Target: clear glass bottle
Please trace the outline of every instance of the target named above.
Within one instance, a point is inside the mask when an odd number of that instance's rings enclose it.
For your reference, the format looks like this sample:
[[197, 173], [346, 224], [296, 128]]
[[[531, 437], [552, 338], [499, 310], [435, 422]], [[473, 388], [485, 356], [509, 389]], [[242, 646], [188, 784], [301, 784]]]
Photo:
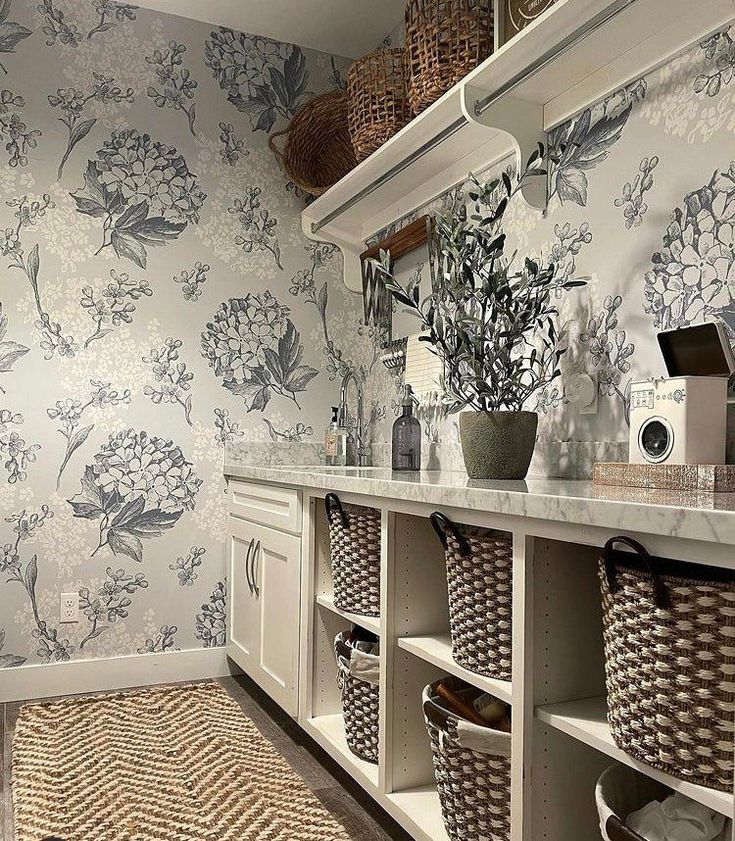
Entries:
[[331, 407], [332, 415], [331, 423], [327, 428], [325, 434], [325, 460], [327, 465], [332, 466], [345, 466], [347, 462], [347, 429], [341, 424], [339, 407]]
[[410, 470], [419, 471], [421, 466], [421, 426], [419, 420], [413, 416], [413, 392], [410, 385], [406, 385], [403, 392], [402, 405], [402, 415], [394, 422], [392, 434], [392, 468], [397, 471]]

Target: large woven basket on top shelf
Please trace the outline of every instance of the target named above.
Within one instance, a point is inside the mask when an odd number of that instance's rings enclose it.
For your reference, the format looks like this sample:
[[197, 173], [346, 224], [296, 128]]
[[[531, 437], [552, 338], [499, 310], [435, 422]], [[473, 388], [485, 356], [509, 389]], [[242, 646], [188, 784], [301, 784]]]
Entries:
[[491, 54], [494, 48], [494, 0], [408, 0], [406, 8], [406, 47], [408, 66], [408, 97], [414, 114], [420, 113]]
[[431, 515], [431, 522], [444, 546], [447, 568], [450, 623], [453, 659], [468, 670], [500, 680], [510, 680], [512, 661], [512, 536], [508, 533], [456, 524], [440, 512]]
[[[642, 545], [625, 536], [611, 539], [606, 545], [599, 566], [602, 597], [609, 722], [614, 742], [631, 757], [680, 779], [727, 792], [733, 791], [733, 712], [735, 704], [735, 571], [651, 557]], [[615, 548], [619, 543], [633, 550], [624, 552]]]
[[[450, 841], [510, 841], [511, 734], [476, 725], [466, 720], [460, 721], [456, 715], [446, 709], [437, 694], [438, 682], [425, 687], [422, 697], [424, 717], [430, 739], [435, 775], [445, 828]], [[458, 679], [446, 678], [442, 682], [448, 685], [468, 703], [481, 694], [480, 690], [467, 688]]]
[[[269, 139], [270, 148], [294, 184], [312, 196], [319, 196], [336, 183], [357, 165], [349, 134], [348, 119], [348, 99], [345, 91], [331, 91], [315, 97], [297, 112], [287, 129], [272, 134]], [[275, 140], [280, 137], [286, 137], [282, 150]]]
[[410, 121], [412, 115], [407, 97], [405, 49], [400, 48], [377, 50], [352, 63], [348, 75], [349, 119], [350, 134], [357, 159], [364, 160], [381, 146]]

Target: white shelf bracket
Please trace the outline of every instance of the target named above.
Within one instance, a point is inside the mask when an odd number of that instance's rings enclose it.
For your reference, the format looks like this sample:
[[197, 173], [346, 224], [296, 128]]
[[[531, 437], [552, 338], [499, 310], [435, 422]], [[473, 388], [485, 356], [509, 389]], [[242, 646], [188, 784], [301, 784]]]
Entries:
[[325, 227], [314, 233], [311, 228], [311, 222], [306, 215], [302, 215], [302, 229], [307, 238], [316, 242], [325, 242], [337, 246], [341, 251], [344, 263], [343, 274], [343, 281], [350, 291], [362, 294], [362, 267], [360, 256], [367, 247], [364, 241], [354, 238], [331, 233], [329, 226]]
[[[486, 127], [509, 136], [513, 143], [516, 154], [517, 172], [523, 172], [531, 154], [537, 151], [540, 142], [547, 148], [547, 138], [544, 128], [544, 108], [542, 104], [505, 95], [478, 114], [476, 105], [488, 97], [488, 92], [471, 85], [465, 85], [462, 90], [462, 108], [465, 116], [469, 121]], [[540, 176], [529, 179], [519, 192], [529, 206], [541, 211], [546, 211], [548, 199], [548, 185], [546, 176]]]

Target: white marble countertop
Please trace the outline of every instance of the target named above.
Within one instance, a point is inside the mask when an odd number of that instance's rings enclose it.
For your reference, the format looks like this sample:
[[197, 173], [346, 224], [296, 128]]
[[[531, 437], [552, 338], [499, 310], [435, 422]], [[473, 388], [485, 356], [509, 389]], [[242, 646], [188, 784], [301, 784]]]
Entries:
[[352, 493], [478, 511], [570, 523], [595, 525], [615, 529], [735, 545], [735, 494], [706, 494], [594, 486], [592, 482], [556, 479], [529, 479], [523, 482], [470, 480], [463, 472], [425, 471], [418, 473], [394, 472], [386, 468], [338, 468], [323, 466], [254, 466], [225, 463], [224, 474], [230, 477], [282, 485]]

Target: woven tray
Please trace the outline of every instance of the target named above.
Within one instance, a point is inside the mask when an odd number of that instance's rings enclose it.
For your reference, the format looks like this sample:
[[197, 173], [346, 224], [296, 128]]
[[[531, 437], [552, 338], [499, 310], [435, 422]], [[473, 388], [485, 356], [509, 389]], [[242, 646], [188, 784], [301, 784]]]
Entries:
[[597, 485], [610, 486], [704, 492], [708, 493], [735, 492], [735, 465], [684, 465], [611, 463], [599, 462], [594, 464], [593, 475], [593, 483]]

